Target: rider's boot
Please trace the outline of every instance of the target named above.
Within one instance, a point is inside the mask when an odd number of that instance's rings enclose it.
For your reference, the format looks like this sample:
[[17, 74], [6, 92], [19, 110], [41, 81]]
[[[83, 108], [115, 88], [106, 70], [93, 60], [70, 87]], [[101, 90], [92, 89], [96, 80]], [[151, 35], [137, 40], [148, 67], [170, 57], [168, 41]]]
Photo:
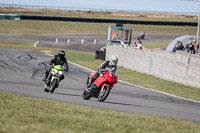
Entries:
[[46, 83], [47, 86], [49, 86], [52, 75], [51, 76], [51, 72], [46, 79], [45, 83]]
[[91, 87], [92, 83], [92, 79], [89, 79], [89, 81], [86, 87], [89, 88]]
[[44, 73], [44, 78], [42, 79], [43, 83], [44, 81], [45, 83], [48, 76], [47, 72]]
[[48, 89], [48, 87], [46, 83], [45, 82], [45, 87], [44, 88]]

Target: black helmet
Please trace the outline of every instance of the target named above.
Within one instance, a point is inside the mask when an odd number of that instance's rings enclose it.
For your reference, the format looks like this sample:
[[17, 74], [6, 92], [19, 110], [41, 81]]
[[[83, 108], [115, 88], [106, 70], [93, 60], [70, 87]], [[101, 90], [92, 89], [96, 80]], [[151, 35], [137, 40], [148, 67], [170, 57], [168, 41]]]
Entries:
[[64, 57], [65, 55], [65, 51], [64, 50], [60, 50], [58, 53], [58, 55]]

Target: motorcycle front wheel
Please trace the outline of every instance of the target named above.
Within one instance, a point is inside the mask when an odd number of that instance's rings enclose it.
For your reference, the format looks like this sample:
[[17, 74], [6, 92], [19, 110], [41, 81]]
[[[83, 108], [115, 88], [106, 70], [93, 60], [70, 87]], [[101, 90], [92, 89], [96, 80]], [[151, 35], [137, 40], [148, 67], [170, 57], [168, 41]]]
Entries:
[[57, 85], [58, 81], [58, 79], [53, 79], [53, 80], [50, 84], [51, 88], [50, 86], [50, 93], [53, 93]]
[[44, 88], [45, 93], [46, 92], [48, 92], [50, 91], [46, 88]]
[[83, 99], [88, 100], [92, 97], [90, 96], [88, 91], [86, 90], [84, 90], [82, 95]]
[[108, 96], [110, 92], [110, 90], [111, 88], [107, 86], [103, 86], [100, 90], [98, 97], [98, 101], [101, 102], [103, 102]]

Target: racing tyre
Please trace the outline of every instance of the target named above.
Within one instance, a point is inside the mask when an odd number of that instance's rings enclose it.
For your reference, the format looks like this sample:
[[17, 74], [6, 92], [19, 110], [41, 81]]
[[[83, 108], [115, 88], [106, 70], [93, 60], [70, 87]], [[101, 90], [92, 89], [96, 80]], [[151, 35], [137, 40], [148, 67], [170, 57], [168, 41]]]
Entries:
[[110, 90], [111, 88], [107, 86], [102, 86], [102, 88], [101, 88], [98, 96], [98, 100], [99, 102], [103, 102], [108, 96], [110, 92]]
[[52, 83], [51, 81], [50, 93], [53, 93], [57, 85], [58, 79], [53, 79]]
[[46, 87], [44, 90], [45, 92], [49, 92], [49, 91]]
[[86, 90], [84, 90], [82, 95], [83, 99], [88, 100], [92, 97], [90, 96], [88, 91]]

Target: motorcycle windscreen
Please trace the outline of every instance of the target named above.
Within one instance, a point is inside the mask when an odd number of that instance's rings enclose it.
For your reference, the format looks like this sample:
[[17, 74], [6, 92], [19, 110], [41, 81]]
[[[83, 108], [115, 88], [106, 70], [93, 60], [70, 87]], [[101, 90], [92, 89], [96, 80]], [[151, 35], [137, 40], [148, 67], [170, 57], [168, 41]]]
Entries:
[[55, 65], [54, 68], [55, 69], [62, 71], [65, 69], [60, 65]]
[[94, 78], [95, 73], [96, 72], [92, 72], [90, 76], [90, 80], [93, 76]]

